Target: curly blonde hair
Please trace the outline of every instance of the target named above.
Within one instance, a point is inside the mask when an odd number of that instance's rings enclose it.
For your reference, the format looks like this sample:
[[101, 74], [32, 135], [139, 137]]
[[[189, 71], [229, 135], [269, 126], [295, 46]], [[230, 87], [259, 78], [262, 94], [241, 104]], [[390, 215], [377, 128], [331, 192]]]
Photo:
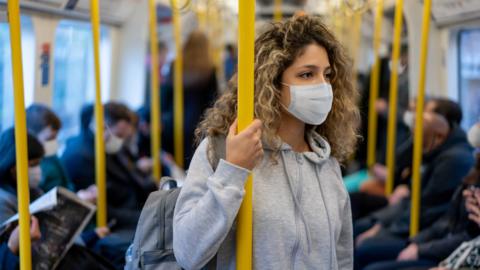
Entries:
[[[357, 138], [357, 128], [360, 120], [357, 105], [357, 98], [358, 94], [352, 83], [352, 64], [344, 49], [323, 23], [318, 16], [296, 16], [282, 22], [271, 24], [268, 29], [259, 35], [255, 42], [255, 80], [254, 109], [255, 117], [261, 120], [264, 126], [263, 138], [269, 145], [274, 146], [274, 155], [277, 155], [280, 148], [279, 139], [277, 134], [281, 121], [281, 105], [280, 101], [281, 77], [283, 73], [305, 49], [309, 44], [318, 44], [326, 49], [332, 69], [331, 81], [334, 96], [332, 110], [323, 124], [319, 126], [307, 126], [306, 131], [313, 129], [328, 141], [332, 150], [332, 156], [341, 161], [345, 161], [355, 149]], [[226, 91], [218, 98], [213, 107], [207, 110], [202, 121], [196, 131], [197, 142], [208, 136], [227, 135], [230, 126], [237, 116], [237, 76], [233, 76], [229, 83]]]

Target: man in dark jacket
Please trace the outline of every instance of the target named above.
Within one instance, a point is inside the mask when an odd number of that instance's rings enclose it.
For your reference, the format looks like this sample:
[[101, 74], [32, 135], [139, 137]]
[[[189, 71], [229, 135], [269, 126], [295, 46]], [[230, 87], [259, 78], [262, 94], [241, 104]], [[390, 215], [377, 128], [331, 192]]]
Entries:
[[[150, 177], [146, 177], [135, 167], [135, 163], [125, 151], [123, 143], [125, 139], [130, 135], [132, 127], [131, 119], [131, 111], [124, 105], [112, 102], [104, 105], [105, 123], [105, 140], [106, 160], [107, 195], [107, 210], [109, 219], [116, 219], [117, 223], [116, 228], [133, 232], [136, 226], [141, 210], [146, 199], [151, 192], [157, 189], [155, 184]], [[77, 189], [83, 189], [95, 183], [95, 159], [94, 132], [92, 131], [94, 126], [92, 118], [88, 129], [84, 124], [81, 133], [77, 136], [68, 140], [65, 152], [61, 158], [70, 177], [74, 183]]]
[[[391, 254], [399, 257], [395, 258], [382, 257], [382, 260], [388, 260], [377, 263], [368, 266], [367, 269], [371, 270], [402, 269], [407, 267], [434, 266], [446, 258], [463, 242], [469, 241], [476, 237], [480, 234], [480, 229], [477, 223], [471, 220], [469, 214], [472, 212], [467, 209], [466, 202], [469, 198], [473, 198], [472, 187], [480, 185], [480, 154], [477, 154], [476, 165], [464, 179], [462, 186], [458, 188], [450, 203], [450, 207], [447, 213], [438, 220], [430, 227], [422, 231], [416, 236], [410, 239], [408, 246], [396, 254]], [[401, 244], [399, 239], [399, 247]]]
[[[394, 180], [395, 189], [392, 194], [388, 198], [383, 194], [373, 194], [365, 189], [363, 191], [351, 193], [350, 196], [352, 207], [352, 216], [355, 221], [385, 207], [386, 206], [397, 202], [409, 193], [407, 185], [409, 185], [411, 171], [413, 150], [413, 138], [412, 137], [400, 142], [401, 144], [396, 149]], [[461, 108], [458, 103], [446, 98], [430, 98], [425, 104], [425, 112], [431, 112], [436, 113], [444, 117], [447, 121], [450, 130], [454, 130], [460, 126], [463, 117]], [[384, 189], [386, 175], [383, 175], [383, 178], [369, 180], [367, 184], [370, 186], [370, 192], [372, 186], [378, 189]], [[413, 119], [404, 119], [405, 123], [412, 130]], [[380, 164], [375, 164], [381, 168], [386, 172], [387, 168]], [[410, 116], [414, 116], [414, 111], [409, 111]], [[411, 110], [415, 110], [412, 106]]]
[[[434, 113], [424, 113], [424, 150], [422, 172], [420, 230], [428, 227], [446, 212], [451, 198], [455, 190], [460, 184], [462, 179], [468, 172], [473, 164], [472, 149], [468, 143], [464, 132], [458, 126], [450, 130], [448, 123], [442, 116]], [[356, 262], [356, 268], [361, 269], [365, 266], [379, 260], [384, 260], [393, 257], [406, 246], [408, 237], [410, 221], [410, 197], [407, 197], [397, 204], [385, 208], [355, 223], [355, 235], [361, 234], [357, 237]]]

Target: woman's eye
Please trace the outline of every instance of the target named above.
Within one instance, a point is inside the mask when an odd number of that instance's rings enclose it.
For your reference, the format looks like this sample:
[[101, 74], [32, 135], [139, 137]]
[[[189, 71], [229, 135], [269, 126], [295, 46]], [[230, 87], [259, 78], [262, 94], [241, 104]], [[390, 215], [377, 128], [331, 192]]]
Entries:
[[306, 79], [311, 78], [313, 77], [313, 73], [309, 72], [304, 73], [300, 74], [300, 77]]

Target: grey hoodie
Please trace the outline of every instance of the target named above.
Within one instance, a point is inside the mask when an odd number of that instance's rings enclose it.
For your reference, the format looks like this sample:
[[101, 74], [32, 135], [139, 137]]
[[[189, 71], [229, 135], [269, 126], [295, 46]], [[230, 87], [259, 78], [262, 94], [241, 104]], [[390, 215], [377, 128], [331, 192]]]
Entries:
[[[286, 143], [281, 147], [280, 156], [276, 165], [270, 159], [272, 151], [266, 148], [264, 159], [253, 171], [253, 257], [254, 269], [353, 269], [353, 240], [349, 197], [343, 184], [338, 163], [330, 154], [330, 147], [327, 141], [312, 131], [307, 137], [313, 152], [296, 153]], [[206, 265], [217, 253], [217, 269], [235, 269], [235, 219], [244, 196], [244, 184], [249, 172], [222, 159], [214, 173], [207, 156], [208, 141], [204, 140], [198, 148], [194, 156], [184, 185], [177, 201], [173, 224], [173, 244], [175, 256], [179, 264], [186, 269], [199, 269]]]

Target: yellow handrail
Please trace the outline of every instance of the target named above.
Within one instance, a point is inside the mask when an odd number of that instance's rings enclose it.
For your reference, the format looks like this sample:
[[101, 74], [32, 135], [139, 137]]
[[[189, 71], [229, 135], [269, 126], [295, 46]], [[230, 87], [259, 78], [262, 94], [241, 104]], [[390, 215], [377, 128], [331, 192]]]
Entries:
[[283, 19], [282, 4], [283, 1], [281, 0], [275, 0], [274, 3], [274, 21], [279, 22]]
[[[238, 54], [238, 131], [245, 129], [252, 121], [254, 116], [254, 50], [255, 28], [255, 0], [243, 0], [239, 2]], [[236, 237], [236, 269], [247, 270], [252, 269], [252, 231], [253, 227], [252, 204], [252, 191], [253, 189], [252, 176], [249, 176], [245, 185], [245, 195], [239, 213]]]
[[373, 40], [374, 54], [374, 62], [370, 78], [370, 89], [369, 104], [368, 121], [367, 164], [368, 168], [370, 168], [374, 165], [376, 161], [375, 154], [377, 139], [377, 125], [378, 121], [377, 116], [375, 105], [378, 97], [379, 87], [379, 78], [380, 66], [379, 51], [381, 39], [381, 28], [383, 17], [383, 0], [377, 0], [375, 20], [375, 28]]
[[98, 192], [97, 201], [97, 227], [105, 227], [107, 224], [107, 209], [106, 186], [106, 170], [105, 155], [104, 132], [104, 115], [101, 96], [100, 58], [99, 46], [100, 38], [100, 25], [99, 0], [91, 0], [91, 18], [93, 41], [94, 62], [95, 84], [95, 139], [95, 158], [96, 164], [95, 168], [96, 176], [96, 183]]
[[420, 74], [419, 78], [417, 102], [416, 103], [415, 132], [413, 156], [412, 186], [410, 232], [410, 236], [415, 236], [418, 232], [419, 228], [420, 210], [421, 182], [421, 170], [423, 141], [423, 116], [425, 92], [426, 70], [426, 65], [428, 54], [428, 47], [430, 22], [431, 0], [424, 0], [422, 30], [421, 49], [420, 60]]
[[355, 84], [355, 87], [357, 87], [358, 64], [359, 62], [359, 51], [360, 47], [359, 45], [361, 41], [362, 33], [362, 18], [363, 14], [359, 12], [355, 12], [352, 16], [353, 16], [353, 41], [351, 46], [352, 50], [352, 55], [354, 62], [354, 76], [353, 76]]
[[174, 32], [176, 53], [176, 57], [174, 65], [174, 143], [175, 161], [182, 169], [184, 166], [184, 103], [183, 80], [183, 60], [182, 43], [180, 19], [180, 12], [177, 6], [177, 0], [172, 0], [172, 9]]
[[150, 41], [150, 75], [151, 73], [150, 89], [151, 125], [151, 151], [153, 159], [153, 177], [158, 182], [160, 181], [161, 173], [160, 155], [161, 151], [161, 143], [160, 116], [161, 112], [160, 107], [160, 96], [159, 79], [158, 48], [157, 25], [156, 0], [149, 0], [149, 19]]
[[386, 163], [388, 172], [387, 177], [385, 192], [387, 196], [391, 194], [393, 190], [394, 182], [395, 160], [396, 129], [397, 123], [398, 77], [398, 66], [400, 53], [401, 41], [403, 10], [403, 0], [396, 0], [394, 23], [394, 32], [392, 56], [390, 90], [389, 113], [387, 141], [387, 161]]
[[25, 110], [24, 101], [23, 69], [22, 64], [21, 32], [19, 2], [18, 0], [8, 0], [8, 15], [11, 41], [10, 42], [12, 54], [12, 71], [14, 91], [15, 119], [15, 136], [16, 158], [17, 188], [18, 207], [19, 215], [20, 237], [20, 270], [31, 270], [31, 250], [30, 227], [29, 198], [28, 160], [27, 135]]

